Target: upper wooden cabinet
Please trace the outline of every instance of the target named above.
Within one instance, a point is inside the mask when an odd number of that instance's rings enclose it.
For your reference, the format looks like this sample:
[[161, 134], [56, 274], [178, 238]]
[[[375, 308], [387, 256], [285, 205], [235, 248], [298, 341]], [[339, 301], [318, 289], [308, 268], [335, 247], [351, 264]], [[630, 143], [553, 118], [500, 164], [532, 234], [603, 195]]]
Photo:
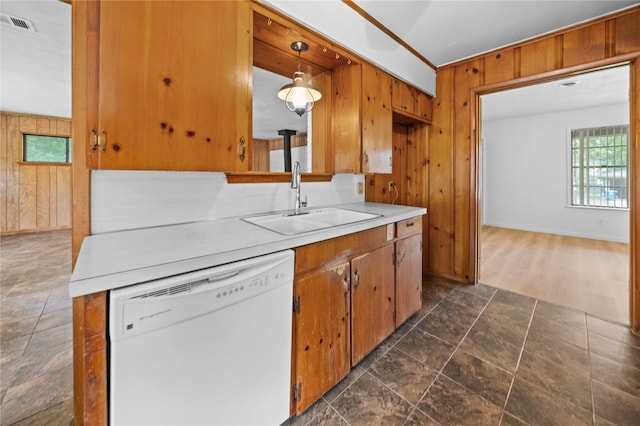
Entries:
[[204, 2], [162, 2], [150, 1], [120, 2], [102, 1], [99, 7], [98, 121], [88, 125], [94, 129], [95, 136], [90, 137], [91, 144], [101, 144], [88, 154], [99, 157], [93, 161], [95, 167], [107, 169], [206, 170], [248, 170], [251, 108], [250, 90], [251, 82], [251, 16], [248, 3], [232, 1]]
[[335, 69], [332, 73], [332, 138], [335, 149], [335, 172], [368, 173], [392, 173], [392, 117], [390, 93], [391, 77], [375, 67], [365, 64], [353, 64]]
[[394, 78], [392, 81], [392, 106], [394, 110], [403, 114], [409, 117], [418, 117], [420, 121], [432, 122], [432, 98], [428, 95], [401, 81]]

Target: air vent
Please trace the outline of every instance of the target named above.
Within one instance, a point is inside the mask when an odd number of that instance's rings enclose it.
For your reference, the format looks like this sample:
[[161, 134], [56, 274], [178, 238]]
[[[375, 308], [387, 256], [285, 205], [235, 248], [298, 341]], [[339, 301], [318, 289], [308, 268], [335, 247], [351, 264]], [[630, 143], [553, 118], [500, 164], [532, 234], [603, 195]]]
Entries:
[[8, 15], [2, 14], [2, 22], [5, 22], [13, 27], [28, 31], [35, 32], [35, 29], [32, 22], [26, 19], [19, 17]]
[[134, 297], [134, 299], [140, 298], [141, 299], [152, 297], [158, 297], [176, 294], [184, 292], [189, 292], [191, 289], [191, 283], [183, 284], [163, 289], [147, 293]]

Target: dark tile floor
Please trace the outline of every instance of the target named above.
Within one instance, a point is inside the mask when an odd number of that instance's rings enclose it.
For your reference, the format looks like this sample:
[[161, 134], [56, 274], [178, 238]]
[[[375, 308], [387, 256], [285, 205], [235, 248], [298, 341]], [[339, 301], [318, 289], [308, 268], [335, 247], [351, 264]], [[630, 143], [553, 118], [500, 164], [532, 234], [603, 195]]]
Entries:
[[640, 425], [640, 337], [631, 334], [628, 328], [559, 306], [482, 285], [465, 286], [435, 278], [424, 282], [423, 308], [384, 342], [380, 347], [353, 369], [345, 379], [302, 415], [290, 420], [290, 424], [397, 425]]
[[73, 404], [72, 335], [72, 317], [71, 300], [68, 294], [68, 285], [71, 272], [71, 231], [66, 230], [5, 236], [0, 237], [0, 425], [69, 425], [72, 419]]
[[[289, 424], [368, 425], [378, 424], [433, 425], [441, 424], [540, 425], [603, 424], [640, 425], [640, 337], [632, 335], [626, 327], [601, 320], [586, 314], [486, 286], [461, 286], [435, 277], [424, 282], [423, 308], [351, 371], [349, 375], [302, 415], [289, 420]], [[70, 231], [56, 231], [29, 235], [3, 236], [0, 240], [1, 281], [0, 326], [0, 349], [2, 361], [0, 368], [0, 417], [2, 425], [70, 425], [72, 414], [71, 304], [67, 291], [70, 268]]]

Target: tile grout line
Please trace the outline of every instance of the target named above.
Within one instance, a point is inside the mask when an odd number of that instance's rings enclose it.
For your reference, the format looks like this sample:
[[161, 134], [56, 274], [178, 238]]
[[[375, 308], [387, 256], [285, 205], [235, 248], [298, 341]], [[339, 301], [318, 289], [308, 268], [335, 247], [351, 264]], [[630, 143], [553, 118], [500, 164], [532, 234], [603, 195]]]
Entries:
[[[503, 407], [502, 413], [500, 421], [502, 424], [502, 420], [506, 411], [506, 407], [510, 397], [513, 386], [515, 382], [516, 377], [521, 360], [527, 340], [531, 324], [535, 315], [538, 303], [538, 299], [534, 299], [535, 301], [531, 316], [529, 320], [523, 342], [513, 374], [513, 376], [507, 393]], [[520, 420], [517, 416], [516, 419]]]
[[[415, 405], [417, 410], [431, 418], [428, 414], [419, 409], [419, 405], [423, 400], [430, 390], [432, 386], [439, 378], [442, 374], [442, 372], [446, 366], [460, 347], [462, 343], [466, 338], [471, 330], [475, 325], [486, 309], [494, 297], [497, 292], [497, 289], [487, 301], [485, 305], [479, 313], [464, 335], [460, 340], [450, 355], [437, 372], [436, 376]], [[441, 341], [437, 336], [433, 336]], [[441, 301], [447, 298], [445, 296]], [[431, 335], [431, 334], [425, 331], [427, 334]]]

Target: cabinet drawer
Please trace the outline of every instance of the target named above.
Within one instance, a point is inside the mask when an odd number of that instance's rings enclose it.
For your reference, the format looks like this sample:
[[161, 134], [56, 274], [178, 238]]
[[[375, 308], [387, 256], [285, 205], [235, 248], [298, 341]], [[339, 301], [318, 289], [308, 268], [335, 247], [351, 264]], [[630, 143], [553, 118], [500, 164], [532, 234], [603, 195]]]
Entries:
[[396, 237], [399, 238], [412, 234], [422, 232], [422, 216], [412, 218], [402, 221], [396, 223]]

